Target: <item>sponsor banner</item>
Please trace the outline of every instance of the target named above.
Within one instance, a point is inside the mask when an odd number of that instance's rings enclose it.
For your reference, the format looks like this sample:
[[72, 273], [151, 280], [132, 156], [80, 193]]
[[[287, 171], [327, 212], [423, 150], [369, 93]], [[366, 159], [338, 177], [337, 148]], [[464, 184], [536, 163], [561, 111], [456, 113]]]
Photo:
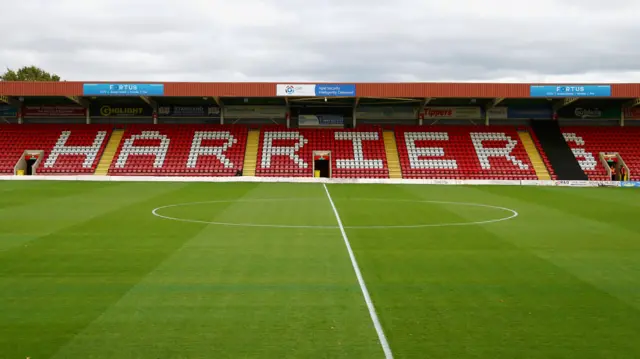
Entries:
[[522, 180], [520, 185], [529, 186], [556, 186], [556, 181], [548, 180]]
[[617, 181], [592, 181], [595, 182], [598, 187], [619, 187], [621, 186], [621, 182]]
[[[33, 181], [102, 181], [151, 182], [218, 182], [222, 183], [245, 182], [259, 183], [264, 182], [287, 183], [331, 183], [380, 184], [431, 185], [524, 185], [531, 182], [539, 182], [543, 183], [550, 182], [561, 182], [567, 185], [580, 182], [590, 184], [586, 187], [598, 187], [598, 183], [610, 183], [606, 181], [548, 181], [478, 180], [416, 179], [389, 179], [341, 178], [285, 177], [251, 177], [247, 176], [221, 177], [206, 177], [198, 176], [188, 177], [166, 176], [159, 177], [153, 176], [96, 176], [90, 175], [68, 176], [28, 176], [0, 175], [0, 180]], [[633, 181], [619, 183], [613, 187], [640, 187], [640, 182]]]
[[158, 108], [158, 115], [162, 117], [220, 117], [220, 108], [216, 106], [163, 106]]
[[17, 109], [14, 108], [9, 106], [0, 105], [0, 117], [17, 117]]
[[151, 116], [153, 111], [150, 107], [144, 106], [120, 106], [103, 105], [99, 106], [92, 106], [90, 112], [91, 116], [102, 117], [130, 117], [147, 116]]
[[317, 97], [315, 96], [324, 97], [356, 97], [356, 84], [276, 84], [276, 92], [277, 96], [302, 96]]
[[530, 85], [530, 97], [546, 97], [550, 98], [555, 97], [611, 97], [611, 85], [534, 85]]
[[164, 96], [164, 84], [89, 84], [83, 84], [83, 95], [86, 96]]
[[630, 108], [625, 108], [624, 113], [625, 120], [626, 119], [635, 120], [640, 119], [640, 107], [634, 107]]
[[559, 181], [555, 181], [557, 186], [564, 187], [598, 187], [598, 183], [595, 181], [578, 181], [563, 180]]
[[413, 108], [409, 107], [396, 107], [388, 106], [384, 107], [378, 106], [362, 106], [357, 108], [356, 113], [356, 119], [415, 119], [416, 115]]
[[511, 119], [553, 119], [553, 110], [550, 108], [508, 108], [508, 118]]
[[344, 127], [344, 117], [340, 115], [299, 115], [298, 119], [298, 123], [300, 127], [319, 127], [317, 126], [326, 127]]
[[225, 118], [235, 119], [250, 118], [257, 119], [257, 118], [280, 119], [285, 118], [286, 114], [286, 107], [282, 106], [224, 106], [224, 112]]
[[507, 119], [508, 117], [508, 111], [507, 107], [496, 107], [489, 109], [487, 112], [489, 119]]
[[423, 113], [424, 119], [478, 119], [482, 118], [482, 109], [479, 107], [425, 107]]
[[558, 115], [560, 118], [575, 119], [620, 119], [621, 115], [621, 108], [609, 108], [587, 107], [566, 107], [558, 110]]
[[82, 107], [76, 106], [70, 106], [44, 105], [42, 106], [24, 106], [24, 110], [23, 113], [24, 117], [86, 117], [86, 109]]

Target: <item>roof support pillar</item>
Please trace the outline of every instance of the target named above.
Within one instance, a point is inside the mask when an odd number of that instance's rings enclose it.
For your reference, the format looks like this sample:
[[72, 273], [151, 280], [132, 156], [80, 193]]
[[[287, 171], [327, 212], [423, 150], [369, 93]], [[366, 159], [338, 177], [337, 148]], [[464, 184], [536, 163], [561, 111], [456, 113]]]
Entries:
[[428, 97], [422, 100], [419, 107], [418, 107], [416, 112], [415, 113], [416, 119], [418, 120], [418, 124], [421, 125], [423, 124], [423, 119], [421, 115], [423, 113], [424, 109], [433, 99], [434, 98]]
[[153, 124], [157, 124], [158, 122], [158, 105], [154, 100], [147, 96], [140, 96], [140, 98], [152, 108], [153, 114]]
[[623, 104], [621, 107], [621, 113], [620, 126], [624, 126], [625, 123], [626, 113], [627, 110], [640, 105], [640, 98], [636, 98]]
[[485, 126], [489, 126], [490, 122], [489, 113], [490, 110], [496, 107], [502, 102], [506, 99], [504, 98], [494, 98], [492, 101], [487, 104], [486, 105], [484, 109], [485, 122]]
[[355, 98], [353, 109], [352, 112], [352, 128], [354, 128], [355, 130], [357, 123], [357, 108], [359, 104], [360, 98], [358, 97]]
[[289, 98], [287, 97], [284, 98], [285, 102], [285, 112], [286, 124], [287, 128], [290, 128], [290, 121], [291, 115]]
[[214, 96], [212, 96], [212, 98], [218, 107], [219, 109], [220, 119], [220, 123], [221, 125], [224, 124], [224, 105], [220, 97]]

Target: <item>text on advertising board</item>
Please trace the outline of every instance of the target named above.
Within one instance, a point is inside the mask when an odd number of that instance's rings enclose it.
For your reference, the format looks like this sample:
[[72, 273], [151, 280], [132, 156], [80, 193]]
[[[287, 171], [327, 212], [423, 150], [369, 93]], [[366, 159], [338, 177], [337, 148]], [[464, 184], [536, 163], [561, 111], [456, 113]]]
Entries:
[[164, 106], [158, 108], [158, 116], [177, 117], [214, 117], [220, 115], [220, 108], [215, 106]]
[[83, 84], [83, 95], [88, 96], [164, 96], [164, 84]]
[[16, 117], [17, 115], [17, 109], [13, 108], [14, 107], [0, 105], [0, 117]]
[[640, 119], [640, 107], [633, 107], [631, 108], [625, 108], [624, 113], [625, 118], [628, 119]]
[[95, 109], [92, 109], [92, 114], [101, 116], [105, 117], [118, 116], [136, 116], [151, 115], [151, 109], [147, 109], [143, 107], [119, 107], [104, 105], [99, 107], [99, 109], [96, 114]]
[[551, 119], [553, 115], [553, 111], [550, 107], [538, 108], [514, 108], [508, 107], [508, 118], [513, 119]]
[[532, 85], [530, 88], [530, 96], [533, 97], [607, 97], [611, 96], [611, 85], [536, 85]]
[[508, 117], [508, 111], [507, 107], [495, 107], [488, 110], [487, 109], [487, 113], [490, 119], [507, 119]]
[[344, 127], [344, 117], [340, 115], [299, 115], [298, 122], [300, 127], [318, 126], [335, 127]]
[[66, 106], [46, 105], [41, 106], [24, 106], [24, 116], [27, 117], [82, 117], [86, 116], [86, 109], [78, 106]]
[[557, 113], [560, 118], [567, 118], [588, 119], [592, 118], [599, 119], [619, 119], [621, 114], [620, 108], [616, 108], [580, 107], [564, 107], [559, 109]]
[[352, 97], [356, 95], [356, 84], [276, 84], [276, 92], [277, 96], [288, 96], [331, 97]]
[[439, 118], [462, 119], [478, 119], [482, 117], [482, 111], [480, 107], [425, 107], [422, 114], [424, 118], [432, 119]]

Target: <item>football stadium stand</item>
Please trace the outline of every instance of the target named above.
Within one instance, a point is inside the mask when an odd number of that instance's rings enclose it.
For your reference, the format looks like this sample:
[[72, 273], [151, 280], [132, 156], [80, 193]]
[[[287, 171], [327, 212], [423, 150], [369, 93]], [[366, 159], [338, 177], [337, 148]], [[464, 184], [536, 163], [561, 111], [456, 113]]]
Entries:
[[94, 172], [112, 131], [111, 126], [103, 125], [80, 125], [39, 124], [35, 125], [0, 125], [0, 174], [14, 174], [14, 168], [23, 155], [25, 151], [43, 151], [44, 159], [37, 169], [37, 173], [42, 175], [51, 174], [60, 175], [71, 174], [90, 174]]
[[302, 129], [294, 130], [281, 127], [267, 127], [261, 132], [256, 176], [278, 177], [283, 176], [308, 177], [313, 175], [313, 151], [331, 151], [331, 177], [342, 178], [388, 178], [389, 174], [382, 131], [379, 127], [363, 127], [356, 130], [340, 129]]
[[[301, 177], [326, 176], [339, 178], [410, 179], [606, 181], [625, 179], [640, 180], [640, 84], [586, 85], [379, 83], [339, 84], [217, 83], [118, 84], [67, 82], [45, 84], [1, 81], [0, 89], [0, 174], [51, 175], [93, 174], [100, 176], [216, 176]], [[621, 176], [610, 175], [605, 156], [616, 156], [617, 163], [626, 165]], [[640, 187], [640, 182], [626, 185]]]
[[599, 154], [618, 153], [622, 158], [630, 170], [630, 180], [640, 180], [640, 128], [634, 127], [601, 127], [573, 126], [562, 128], [563, 135], [566, 141], [569, 145], [582, 169], [588, 176], [592, 180], [611, 180], [603, 163], [599, 159]]
[[476, 126], [418, 126], [416, 127], [396, 127], [396, 137], [402, 170], [403, 178], [425, 178], [490, 179], [507, 179], [534, 180], [538, 179], [532, 164], [523, 145], [520, 141], [515, 127], [501, 126], [492, 127]]
[[139, 175], [184, 176], [236, 176], [242, 171], [248, 129], [242, 126], [202, 125], [190, 125], [129, 125], [125, 131], [108, 173], [112, 175]]

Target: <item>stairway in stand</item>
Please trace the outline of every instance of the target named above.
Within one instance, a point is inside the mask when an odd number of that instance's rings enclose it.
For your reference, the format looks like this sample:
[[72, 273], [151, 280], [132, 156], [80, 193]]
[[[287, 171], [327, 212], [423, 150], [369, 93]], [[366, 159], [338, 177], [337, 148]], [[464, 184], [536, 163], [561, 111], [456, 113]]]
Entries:
[[256, 170], [258, 150], [260, 135], [260, 129], [253, 129], [249, 131], [247, 141], [245, 152], [244, 162], [243, 169], [243, 176], [255, 176]]
[[536, 174], [539, 180], [552, 180], [549, 172], [545, 165], [543, 160], [529, 132], [525, 131], [519, 131], [518, 133], [520, 138], [529, 157], [533, 165]]
[[399, 159], [396, 142], [395, 135], [393, 131], [385, 130], [383, 134], [385, 149], [389, 171], [389, 178], [394, 179], [398, 179], [402, 178], [402, 174]]
[[111, 164], [121, 141], [125, 131], [121, 129], [117, 129], [113, 131], [111, 136], [98, 165], [94, 174], [95, 175], [107, 175]]

